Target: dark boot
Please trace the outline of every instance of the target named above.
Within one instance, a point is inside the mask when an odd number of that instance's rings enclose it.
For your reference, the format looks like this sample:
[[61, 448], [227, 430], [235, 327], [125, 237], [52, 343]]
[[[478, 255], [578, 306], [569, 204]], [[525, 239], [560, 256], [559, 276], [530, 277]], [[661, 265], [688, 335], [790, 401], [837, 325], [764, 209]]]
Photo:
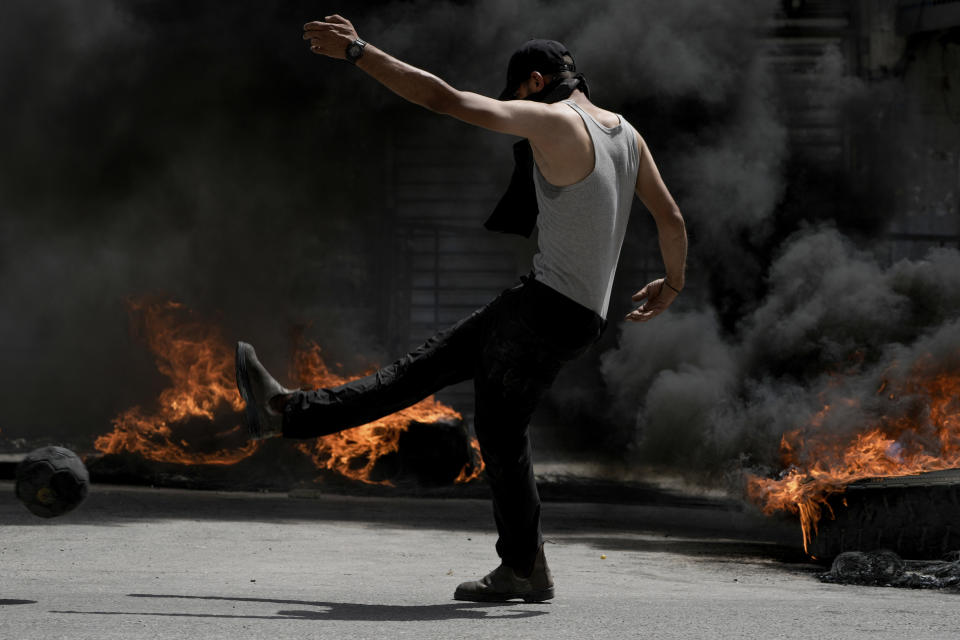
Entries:
[[271, 406], [271, 400], [280, 395], [292, 393], [273, 378], [260, 363], [252, 346], [244, 342], [238, 342], [236, 352], [236, 378], [239, 391], [246, 405], [245, 414], [250, 436], [254, 441], [282, 435], [282, 414]]
[[531, 574], [526, 577], [521, 577], [511, 568], [502, 564], [478, 581], [463, 582], [457, 588], [453, 597], [457, 600], [488, 602], [503, 602], [515, 599], [522, 599], [527, 602], [539, 602], [552, 599], [554, 595], [552, 575], [547, 565], [542, 544], [536, 557]]

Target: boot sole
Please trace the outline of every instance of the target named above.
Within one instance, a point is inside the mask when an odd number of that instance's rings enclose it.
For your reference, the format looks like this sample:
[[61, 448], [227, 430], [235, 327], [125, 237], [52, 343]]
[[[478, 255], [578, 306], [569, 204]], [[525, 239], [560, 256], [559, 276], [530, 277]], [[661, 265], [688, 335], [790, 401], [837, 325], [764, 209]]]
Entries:
[[554, 599], [554, 587], [549, 588], [527, 592], [509, 593], [481, 593], [468, 592], [457, 590], [454, 595], [454, 600], [481, 602], [507, 602], [513, 600], [521, 599], [528, 603], [534, 603]]
[[258, 440], [262, 438], [262, 427], [259, 417], [259, 413], [256, 407], [256, 401], [253, 395], [248, 375], [245, 355], [242, 348], [242, 344], [238, 342], [235, 354], [235, 370], [237, 386], [241, 396], [245, 404], [245, 415], [250, 439]]

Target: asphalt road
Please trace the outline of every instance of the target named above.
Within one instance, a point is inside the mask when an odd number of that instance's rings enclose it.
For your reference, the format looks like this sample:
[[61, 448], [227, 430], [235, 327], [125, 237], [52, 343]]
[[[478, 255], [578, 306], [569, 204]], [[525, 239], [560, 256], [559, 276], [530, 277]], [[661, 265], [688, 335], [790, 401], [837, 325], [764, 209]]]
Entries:
[[280, 638], [658, 638], [953, 638], [960, 626], [959, 596], [949, 593], [824, 585], [814, 578], [821, 568], [807, 562], [795, 546], [799, 533], [787, 524], [729, 507], [547, 503], [544, 508], [547, 555], [556, 580], [557, 598], [550, 603], [489, 605], [456, 602], [450, 597], [458, 582], [483, 575], [497, 564], [489, 503], [481, 500], [324, 496], [299, 500], [285, 495], [97, 487], [78, 511], [50, 521], [33, 517], [14, 499], [12, 483], [0, 483], [0, 639]]

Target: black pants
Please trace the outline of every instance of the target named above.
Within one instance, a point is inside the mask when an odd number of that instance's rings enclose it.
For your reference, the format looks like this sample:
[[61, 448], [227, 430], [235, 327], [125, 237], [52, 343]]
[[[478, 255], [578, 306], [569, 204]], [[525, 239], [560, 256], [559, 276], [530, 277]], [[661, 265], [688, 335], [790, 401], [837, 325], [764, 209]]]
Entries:
[[533, 474], [528, 423], [539, 401], [550, 386], [563, 364], [584, 352], [600, 335], [605, 324], [600, 315], [527, 276], [520, 283], [445, 331], [440, 332], [410, 354], [368, 376], [334, 388], [297, 392], [284, 407], [283, 437], [314, 438], [363, 424], [407, 407], [449, 385], [473, 378], [475, 387], [475, 429], [492, 492], [498, 534], [497, 551], [506, 565], [526, 574], [542, 542], [540, 523], [540, 502]]

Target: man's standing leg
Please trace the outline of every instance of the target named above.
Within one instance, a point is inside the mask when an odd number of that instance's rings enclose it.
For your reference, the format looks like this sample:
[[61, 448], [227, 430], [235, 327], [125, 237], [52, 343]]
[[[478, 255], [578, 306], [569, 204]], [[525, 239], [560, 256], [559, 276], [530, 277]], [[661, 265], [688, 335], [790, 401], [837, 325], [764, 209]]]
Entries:
[[502, 381], [487, 376], [484, 380], [478, 379], [475, 384], [476, 394], [475, 428], [486, 468], [486, 476], [491, 488], [495, 520], [498, 532], [497, 551], [503, 562], [521, 576], [528, 575], [543, 542], [540, 524], [541, 505], [533, 471], [532, 454], [529, 433], [529, 421], [543, 391], [519, 388], [527, 385], [508, 379], [506, 388]]
[[496, 547], [503, 564], [481, 580], [460, 584], [454, 598], [465, 600], [497, 601], [519, 598], [529, 601], [539, 601], [553, 598], [553, 582], [543, 554], [540, 524], [540, 502], [533, 471], [528, 424], [533, 413], [563, 363], [524, 326], [515, 315], [502, 311], [484, 345], [475, 382], [476, 403], [475, 428], [493, 498], [494, 514], [499, 536]]

